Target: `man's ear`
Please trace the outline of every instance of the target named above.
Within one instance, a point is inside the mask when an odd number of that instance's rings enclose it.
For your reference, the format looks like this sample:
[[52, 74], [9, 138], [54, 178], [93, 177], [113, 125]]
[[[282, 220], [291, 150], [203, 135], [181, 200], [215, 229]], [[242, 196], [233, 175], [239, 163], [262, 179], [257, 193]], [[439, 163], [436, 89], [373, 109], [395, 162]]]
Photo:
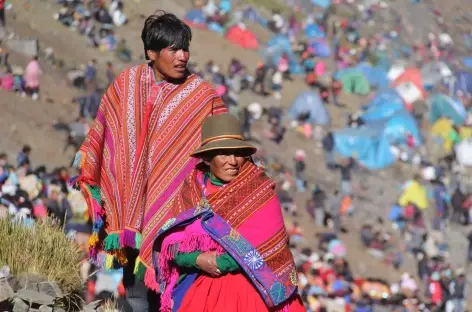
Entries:
[[149, 59], [149, 60], [154, 61], [157, 59], [158, 55], [159, 54], [155, 51], [151, 50], [147, 50], [146, 53]]

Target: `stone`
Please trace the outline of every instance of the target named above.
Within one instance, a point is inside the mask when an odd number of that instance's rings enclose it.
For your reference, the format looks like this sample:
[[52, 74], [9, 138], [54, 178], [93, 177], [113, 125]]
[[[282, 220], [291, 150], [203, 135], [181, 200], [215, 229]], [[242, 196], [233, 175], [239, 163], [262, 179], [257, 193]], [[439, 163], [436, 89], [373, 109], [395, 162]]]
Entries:
[[57, 312], [66, 312], [64, 309], [60, 308], [54, 308], [54, 310], [52, 311]]
[[18, 291], [15, 295], [15, 296], [24, 300], [25, 301], [41, 305], [52, 305], [54, 304], [54, 300], [55, 298], [49, 295], [44, 294], [37, 291], [25, 289], [23, 289]]
[[53, 308], [46, 305], [41, 305], [39, 308], [39, 312], [53, 312]]
[[38, 288], [39, 292], [53, 297], [61, 297], [64, 295], [63, 294], [57, 283], [53, 281], [49, 282], [43, 282], [38, 284]]
[[20, 275], [16, 278], [22, 290], [23, 289], [29, 289], [38, 291], [38, 285], [36, 284], [43, 282], [47, 282], [47, 278], [37, 275], [27, 275], [23, 274], [25, 275]]
[[23, 301], [23, 300], [19, 298], [15, 298], [13, 302], [14, 303], [12, 312], [29, 312], [29, 305]]
[[8, 282], [7, 278], [3, 277], [4, 278], [0, 278], [0, 302], [6, 301], [7, 300], [13, 297], [14, 293], [13, 289], [11, 287]]

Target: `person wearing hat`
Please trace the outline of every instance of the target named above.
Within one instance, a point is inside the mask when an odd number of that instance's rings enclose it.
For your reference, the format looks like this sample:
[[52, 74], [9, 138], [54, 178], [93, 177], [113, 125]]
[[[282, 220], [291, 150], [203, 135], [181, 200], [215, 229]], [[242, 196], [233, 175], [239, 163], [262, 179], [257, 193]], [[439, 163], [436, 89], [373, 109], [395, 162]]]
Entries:
[[451, 308], [451, 311], [458, 312], [465, 312], [466, 302], [467, 288], [467, 282], [464, 269], [460, 268], [455, 271], [455, 278], [451, 282], [449, 286], [451, 293], [447, 306]]
[[210, 311], [271, 311], [281, 309], [285, 311], [305, 311], [297, 293], [297, 276], [293, 257], [289, 249], [287, 233], [285, 229], [280, 204], [274, 191], [274, 182], [266, 176], [262, 168], [256, 166], [250, 158], [257, 150], [242, 137], [239, 120], [229, 113], [209, 117], [203, 122], [201, 146], [190, 155], [202, 160], [187, 177], [178, 195], [168, 211], [163, 223], [157, 225], [160, 229], [154, 242], [153, 256], [158, 282], [163, 286], [161, 300], [161, 311], [197, 312]]

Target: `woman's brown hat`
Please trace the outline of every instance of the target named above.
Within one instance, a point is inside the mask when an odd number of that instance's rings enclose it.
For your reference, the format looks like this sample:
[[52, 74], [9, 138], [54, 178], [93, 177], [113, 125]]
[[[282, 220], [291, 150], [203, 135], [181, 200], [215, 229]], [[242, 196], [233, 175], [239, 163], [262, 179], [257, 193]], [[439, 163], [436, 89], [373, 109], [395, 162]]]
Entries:
[[257, 150], [257, 148], [247, 142], [243, 137], [239, 120], [234, 116], [228, 113], [210, 116], [205, 119], [202, 126], [202, 139], [201, 146], [192, 153], [191, 156], [196, 157], [201, 157], [202, 154], [209, 151], [235, 149], [240, 149], [247, 150], [249, 155], [254, 154]]

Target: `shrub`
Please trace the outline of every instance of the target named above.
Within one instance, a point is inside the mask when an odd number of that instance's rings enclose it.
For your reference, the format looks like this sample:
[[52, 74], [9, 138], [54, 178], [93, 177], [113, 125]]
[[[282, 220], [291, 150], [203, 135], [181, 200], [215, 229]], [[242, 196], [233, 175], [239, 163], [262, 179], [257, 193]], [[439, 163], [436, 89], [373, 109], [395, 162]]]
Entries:
[[65, 293], [79, 293], [82, 286], [79, 270], [80, 262], [82, 258], [82, 253], [77, 244], [69, 239], [61, 228], [55, 225], [49, 220], [37, 222], [31, 227], [27, 227], [21, 224], [13, 222], [7, 219], [0, 219], [0, 267], [5, 264], [9, 265], [13, 275], [28, 274], [33, 274], [43, 276], [49, 280], [57, 282]]

